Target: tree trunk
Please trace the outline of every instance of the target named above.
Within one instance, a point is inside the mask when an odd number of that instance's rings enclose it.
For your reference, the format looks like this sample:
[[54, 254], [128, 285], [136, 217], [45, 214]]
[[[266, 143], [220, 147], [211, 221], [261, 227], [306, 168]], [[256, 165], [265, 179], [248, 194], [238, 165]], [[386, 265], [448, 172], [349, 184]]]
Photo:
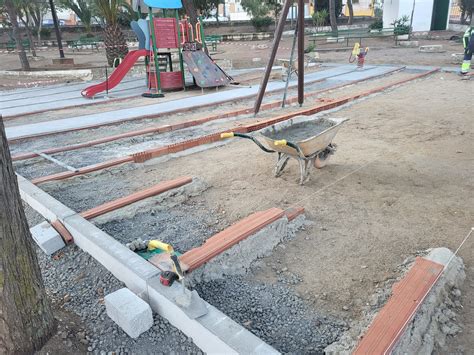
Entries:
[[22, 17], [20, 17], [20, 19], [23, 23], [25, 27], [25, 30], [27, 34], [28, 40], [30, 43], [30, 48], [32, 52], [33, 57], [37, 57], [36, 50], [34, 43], [33, 37], [31, 33], [31, 30], [29, 24], [28, 15], [26, 15], [26, 20]]
[[353, 20], [354, 14], [352, 0], [347, 0], [347, 5], [349, 13], [348, 24], [348, 25], [352, 25], [353, 24]]
[[330, 23], [332, 32], [337, 32], [337, 20], [335, 10], [336, 12], [335, 0], [329, 0], [329, 7]]
[[12, 0], [6, 0], [4, 4], [8, 14], [8, 16], [12, 25], [13, 31], [13, 36], [15, 40], [16, 44], [16, 49], [18, 53], [20, 59], [21, 65], [22, 70], [29, 71], [30, 67], [28, 59], [23, 47], [19, 28], [17, 20], [17, 12]]
[[38, 14], [37, 30], [38, 32], [37, 37], [38, 35], [38, 42], [41, 47], [41, 34], [43, 18], [43, 13], [40, 11]]
[[182, 3], [186, 13], [189, 19], [189, 21], [193, 26], [194, 29], [195, 27], [195, 26], [198, 21], [197, 13], [193, 0], [182, 0]]
[[40, 349], [50, 337], [57, 326], [44, 287], [35, 251], [32, 244], [32, 240], [20, 198], [16, 176], [13, 168], [2, 119], [0, 115], [0, 198], [2, 202], [0, 206], [0, 244], [2, 249], [0, 255], [0, 353], [32, 353]]

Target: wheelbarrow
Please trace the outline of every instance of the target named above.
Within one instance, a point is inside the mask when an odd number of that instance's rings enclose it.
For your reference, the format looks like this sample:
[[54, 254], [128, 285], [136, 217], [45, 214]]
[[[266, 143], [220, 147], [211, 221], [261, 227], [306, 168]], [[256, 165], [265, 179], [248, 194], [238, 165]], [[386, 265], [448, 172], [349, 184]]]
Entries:
[[280, 177], [290, 158], [294, 158], [298, 161], [300, 169], [300, 184], [303, 185], [309, 178], [310, 171], [313, 166], [319, 169], [324, 167], [331, 155], [335, 153], [337, 147], [332, 141], [343, 123], [349, 119], [333, 118], [326, 118], [311, 116], [298, 116], [291, 119], [270, 126], [259, 131], [259, 138], [265, 142], [265, 146], [256, 136], [246, 134], [230, 132], [221, 134], [221, 138], [239, 137], [252, 140], [259, 148], [268, 153], [277, 153], [278, 157], [274, 172], [275, 177]]

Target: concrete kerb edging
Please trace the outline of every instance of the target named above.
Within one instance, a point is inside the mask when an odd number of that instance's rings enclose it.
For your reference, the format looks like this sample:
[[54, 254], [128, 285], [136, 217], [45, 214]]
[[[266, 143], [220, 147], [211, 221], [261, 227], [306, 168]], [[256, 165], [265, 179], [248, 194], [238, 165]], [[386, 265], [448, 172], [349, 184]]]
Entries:
[[73, 236], [75, 243], [105, 267], [119, 280], [125, 283], [128, 288], [150, 304], [153, 310], [165, 318], [173, 325], [192, 338], [195, 344], [208, 354], [218, 353], [235, 354], [239, 353], [278, 354], [276, 350], [235, 322], [211, 305], [206, 303], [208, 313], [194, 320], [188, 317], [182, 309], [174, 302], [177, 292], [182, 292], [181, 287], [176, 284], [171, 287], [164, 287], [159, 280], [159, 270], [104, 232], [21, 176], [18, 175], [19, 188], [22, 199], [49, 221], [60, 220]]

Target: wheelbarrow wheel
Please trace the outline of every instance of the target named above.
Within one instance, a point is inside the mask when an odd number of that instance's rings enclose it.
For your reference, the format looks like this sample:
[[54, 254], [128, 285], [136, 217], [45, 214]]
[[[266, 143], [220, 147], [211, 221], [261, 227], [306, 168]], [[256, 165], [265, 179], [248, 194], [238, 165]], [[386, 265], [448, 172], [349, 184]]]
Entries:
[[318, 154], [314, 159], [313, 164], [315, 168], [320, 169], [326, 166], [327, 163], [331, 155], [335, 153], [336, 148], [335, 144], [330, 144], [327, 148]]
[[327, 163], [330, 157], [330, 155], [327, 155], [323, 157], [321, 157], [318, 155], [314, 160], [314, 162], [313, 163], [315, 168], [320, 169], [321, 169], [326, 166]]

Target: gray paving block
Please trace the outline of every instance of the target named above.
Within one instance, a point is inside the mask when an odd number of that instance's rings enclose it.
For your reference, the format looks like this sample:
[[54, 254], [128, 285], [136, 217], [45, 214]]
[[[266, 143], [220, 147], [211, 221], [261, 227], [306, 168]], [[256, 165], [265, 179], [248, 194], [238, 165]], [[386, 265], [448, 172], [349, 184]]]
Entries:
[[51, 255], [65, 246], [65, 244], [59, 233], [46, 221], [35, 226], [30, 229], [31, 234], [34, 240], [38, 245], [47, 255]]
[[153, 320], [152, 311], [149, 305], [127, 288], [123, 288], [105, 296], [105, 303], [108, 316], [126, 332], [131, 338], [136, 338], [141, 334], [149, 329], [153, 324]]

